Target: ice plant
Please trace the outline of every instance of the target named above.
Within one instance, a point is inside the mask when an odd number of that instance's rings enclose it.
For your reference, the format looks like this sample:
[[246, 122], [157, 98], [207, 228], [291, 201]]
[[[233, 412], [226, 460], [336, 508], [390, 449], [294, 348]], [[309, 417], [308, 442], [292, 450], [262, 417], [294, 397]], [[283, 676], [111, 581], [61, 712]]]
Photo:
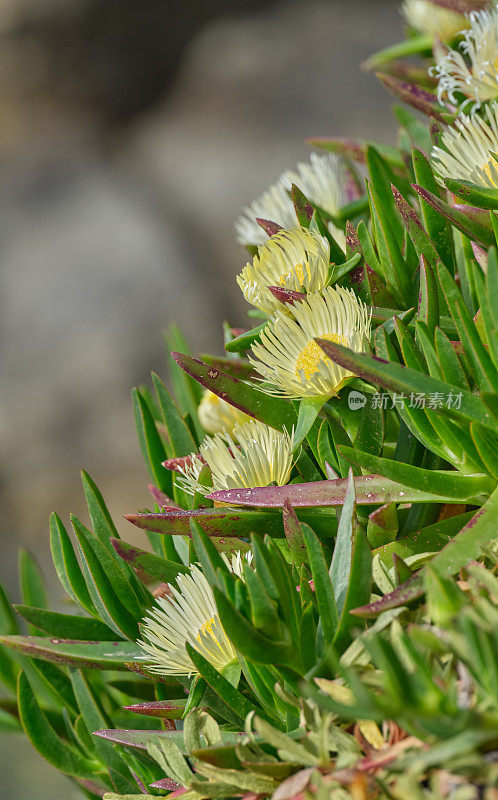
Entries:
[[420, 33], [439, 38], [443, 41], [449, 40], [468, 27], [469, 22], [467, 17], [450, 9], [442, 7], [427, 0], [404, 0], [400, 11], [409, 26]]
[[[45, 585], [35, 559], [25, 551], [20, 554], [20, 604], [11, 607], [0, 585], [0, 731], [25, 732], [36, 750], [90, 800], [131, 800], [151, 797], [284, 799], [291, 800], [496, 799], [498, 726], [498, 411], [498, 103], [482, 97], [494, 83], [496, 4], [472, 18], [466, 41], [449, 60], [450, 67], [465, 66], [453, 96], [475, 104], [472, 117], [456, 116], [440, 81], [440, 106], [426, 68], [431, 45], [435, 62], [447, 34], [445, 11], [483, 10], [484, 0], [405, 1], [404, 14], [411, 19], [408, 39], [375, 55], [369, 63], [383, 66], [382, 82], [427, 119], [397, 105], [397, 146], [362, 139], [314, 138], [316, 145], [340, 155], [348, 202], [336, 216], [342, 197], [336, 156], [315, 157], [282, 178], [238, 225], [261, 250], [238, 278], [256, 323], [231, 318], [223, 327], [225, 352], [195, 357], [175, 324], [165, 336], [171, 357], [165, 383], [154, 373], [153, 386], [133, 389], [133, 410], [151, 498], [118, 530], [94, 481], [84, 472], [85, 524], [72, 514], [70, 532], [55, 512], [50, 518], [50, 548], [65, 599], [53, 610], [48, 599], [61, 591]], [[323, 226], [330, 219], [346, 223], [347, 241], [342, 252]], [[134, 541], [127, 541], [126, 524], [136, 525]], [[419, 54], [421, 64], [399, 60]]]
[[330, 246], [326, 238], [314, 231], [301, 227], [288, 230], [283, 230], [273, 235], [259, 250], [253, 261], [248, 263], [236, 279], [247, 302], [270, 314], [282, 311], [283, 306], [269, 291], [268, 286], [278, 286], [297, 291], [315, 292], [324, 289], [329, 276], [330, 260]]
[[438, 80], [438, 97], [440, 101], [447, 97], [452, 103], [461, 104], [461, 94], [465, 98], [462, 107], [469, 105], [474, 108], [487, 101], [498, 97], [498, 7], [494, 6], [489, 10], [470, 13], [470, 28], [465, 33], [464, 39], [456, 49], [450, 49], [438, 62], [432, 71]]
[[209, 390], [206, 390], [203, 394], [202, 398], [197, 410], [199, 421], [202, 427], [207, 433], [211, 435], [224, 432], [232, 434], [235, 426], [240, 425], [246, 422], [250, 419], [245, 413], [237, 409]]
[[[285, 171], [277, 181], [247, 207], [243, 208], [243, 214], [236, 220], [235, 227], [238, 241], [242, 244], [259, 245], [266, 243], [267, 237], [257, 220], [262, 219], [271, 221], [286, 229], [295, 227], [297, 220], [293, 204], [289, 194], [292, 184], [296, 184], [310, 201], [332, 216], [336, 215], [345, 198], [341, 188], [339, 162], [336, 156], [331, 154], [323, 155], [312, 153], [309, 163], [298, 163], [296, 170]], [[345, 237], [341, 230], [330, 224], [329, 228], [340, 245], [344, 245]]]
[[[180, 574], [177, 579], [177, 587], [168, 585], [169, 593], [156, 599], [155, 603], [142, 622], [141, 631], [142, 638], [138, 641], [148, 670], [154, 674], [167, 675], [190, 675], [197, 672], [186, 650], [186, 641], [198, 651], [217, 669], [221, 671], [238, 657], [235, 649], [228, 638], [220, 621], [211, 586], [199, 568], [195, 565], [190, 568], [190, 574]], [[239, 554], [230, 562], [224, 557], [229, 570], [242, 578], [244, 560], [249, 564], [251, 559], [242, 559]]]
[[[193, 454], [190, 462], [182, 468], [183, 477], [179, 480], [187, 492], [206, 494], [223, 489], [248, 488], [267, 486], [273, 483], [280, 486], [286, 484], [289, 479], [293, 461], [292, 456], [292, 438], [286, 431], [280, 432], [254, 419], [244, 424], [234, 426], [233, 434], [217, 434], [204, 440], [200, 447], [200, 454], [202, 460]], [[212, 486], [201, 485], [199, 478], [205, 463], [209, 466]]]
[[281, 315], [266, 326], [258, 342], [253, 343], [250, 360], [267, 382], [265, 388], [268, 392], [296, 399], [317, 397], [326, 398], [336, 396], [344, 384], [354, 374], [327, 358], [314, 339], [321, 338], [341, 344], [359, 353], [366, 351], [370, 334], [370, 315], [364, 303], [357, 298], [353, 291], [342, 287], [334, 288], [328, 287], [321, 293], [310, 294], [301, 302], [292, 307], [293, 317]]
[[435, 173], [441, 181], [447, 178], [466, 180], [478, 185], [489, 187], [498, 188], [498, 163], [496, 154], [498, 150], [498, 103], [492, 103], [483, 108], [483, 116], [475, 114], [471, 117], [463, 115], [456, 119], [454, 126], [448, 127], [442, 135], [442, 147], [434, 147], [432, 153], [432, 160]]

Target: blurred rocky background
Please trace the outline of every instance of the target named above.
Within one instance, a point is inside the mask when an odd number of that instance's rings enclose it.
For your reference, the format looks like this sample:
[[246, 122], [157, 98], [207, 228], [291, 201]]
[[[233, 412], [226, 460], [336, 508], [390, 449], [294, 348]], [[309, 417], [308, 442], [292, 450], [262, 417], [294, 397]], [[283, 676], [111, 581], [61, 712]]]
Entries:
[[[56, 508], [66, 520], [70, 510], [85, 518], [78, 470], [83, 465], [99, 484], [115, 518], [147, 503], [146, 477], [136, 442], [129, 399], [130, 387], [147, 379], [151, 369], [164, 373], [161, 331], [172, 319], [180, 322], [194, 350], [222, 350], [219, 324], [223, 318], [244, 325], [245, 313], [233, 278], [245, 259], [233, 236], [233, 222], [243, 204], [253, 199], [283, 170], [308, 157], [305, 136], [332, 134], [394, 139], [390, 99], [372, 76], [361, 73], [358, 66], [370, 53], [399, 39], [401, 26], [397, 0], [196, 0], [0, 0], [0, 348], [2, 368], [0, 422], [2, 464], [1, 491], [0, 578], [16, 599], [16, 553], [22, 544], [36, 553], [58, 597], [48, 549], [47, 524], [50, 511]], [[1, 796], [7, 800], [50, 800], [75, 796], [70, 784], [45, 765], [24, 740], [0, 738]], [[120, 529], [131, 539], [135, 533], [123, 524]]]

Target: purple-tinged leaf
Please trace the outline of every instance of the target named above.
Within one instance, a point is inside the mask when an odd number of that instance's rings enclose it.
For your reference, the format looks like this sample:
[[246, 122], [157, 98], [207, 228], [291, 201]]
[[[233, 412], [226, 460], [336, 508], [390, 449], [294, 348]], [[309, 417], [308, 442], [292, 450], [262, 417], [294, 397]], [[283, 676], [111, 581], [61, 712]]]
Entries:
[[378, 548], [395, 540], [397, 535], [399, 526], [398, 521], [396, 505], [393, 503], [386, 503], [369, 514], [367, 529], [367, 538], [372, 548]]
[[138, 714], [155, 717], [169, 719], [181, 719], [185, 710], [186, 698], [175, 700], [164, 700], [135, 704], [122, 707], [126, 710]]
[[417, 184], [413, 184], [412, 187], [435, 211], [448, 220], [456, 227], [467, 236], [481, 246], [485, 248], [493, 244], [494, 238], [490, 230], [464, 213], [456, 207], [451, 206], [443, 200]]
[[491, 233], [492, 227], [488, 212], [485, 210], [476, 206], [463, 203], [458, 203], [453, 201], [450, 205], [453, 208], [461, 212], [472, 221], [482, 226]]
[[[182, 456], [170, 458], [162, 462], [162, 466], [166, 469], [177, 472], [182, 473], [185, 468], [192, 465], [193, 458], [192, 454], [187, 456]], [[204, 463], [205, 462], [201, 455], [197, 453], [195, 453], [196, 458]], [[170, 508], [170, 505], [165, 507]]]
[[498, 209], [498, 189], [480, 186], [466, 180], [459, 180], [448, 178], [444, 181], [448, 190], [454, 195], [471, 207], [476, 207], [480, 209]]
[[451, 10], [461, 14], [469, 13], [473, 11], [477, 11], [485, 9], [489, 4], [489, 0], [429, 0], [434, 4]]
[[[328, 480], [289, 485], [282, 487], [265, 487], [253, 489], [239, 489], [214, 492], [210, 497], [216, 502], [230, 503], [245, 506], [267, 508], [282, 508], [287, 498], [294, 508], [329, 507], [342, 506], [346, 497], [347, 481], [346, 477], [335, 480]], [[357, 504], [364, 505], [391, 502], [434, 502], [436, 496], [431, 493], [410, 489], [396, 481], [389, 480], [379, 475], [373, 474], [364, 476], [355, 476], [354, 481]]]
[[435, 248], [415, 212], [396, 187], [391, 185], [393, 196], [402, 220], [408, 232], [419, 257], [423, 254], [431, 263], [435, 263], [438, 259], [438, 254]]
[[435, 119], [431, 119], [430, 128], [430, 132], [432, 143], [435, 146], [442, 147], [442, 138], [444, 131], [444, 127], [441, 126]]
[[341, 164], [341, 168], [343, 179], [343, 185], [344, 193], [348, 203], [351, 203], [362, 198], [364, 191], [364, 182], [360, 175], [354, 170], [350, 164], [344, 162]]
[[82, 779], [76, 778], [75, 782], [84, 789], [88, 791], [89, 793], [98, 797], [102, 797], [106, 794], [108, 790], [100, 785], [95, 781], [90, 780], [86, 779]]
[[353, 224], [348, 222], [346, 226], [346, 239], [347, 257], [351, 260], [352, 256], [359, 255], [362, 260], [348, 272], [346, 276], [335, 277], [337, 273], [334, 269], [333, 282], [341, 278], [341, 284], [353, 289], [362, 300], [373, 307], [394, 305], [394, 301], [380, 277], [367, 262], [358, 234]]
[[452, 115], [450, 115], [438, 104], [436, 96], [416, 85], [399, 80], [391, 76], [380, 73], [376, 73], [378, 78], [388, 90], [412, 107], [424, 114], [437, 120], [445, 124], [452, 120]]
[[151, 484], [149, 484], [148, 488], [152, 496], [155, 501], [161, 507], [176, 508], [180, 509], [180, 507], [170, 498], [164, 493]]
[[161, 513], [148, 513], [125, 515], [127, 520], [138, 527], [147, 530], [169, 535], [185, 535], [190, 536], [190, 519], [195, 520], [210, 537], [231, 537], [240, 538], [249, 536], [253, 532], [262, 532], [274, 536], [282, 536], [283, 526], [280, 514], [269, 512], [258, 512], [241, 509], [215, 508], [213, 509], [200, 509], [185, 511], [169, 511]]
[[272, 221], [260, 218], [256, 218], [256, 221], [260, 226], [270, 237], [282, 230], [282, 226]]
[[166, 583], [174, 583], [179, 573], [188, 573], [189, 569], [185, 565], [170, 561], [155, 554], [141, 549], [122, 540], [110, 539], [111, 543], [118, 555], [127, 563], [134, 568], [143, 572], [156, 580], [162, 581]]
[[312, 776], [315, 771], [315, 767], [308, 767], [298, 771], [283, 781], [272, 795], [272, 800], [298, 800], [298, 797], [302, 797], [304, 792], [308, 786]]
[[[184, 794], [187, 790], [182, 786], [170, 778], [164, 778], [150, 784], [150, 788], [155, 788], [160, 789], [169, 793], [174, 792], [179, 789], [182, 789]], [[169, 794], [170, 799], [174, 795]], [[179, 796], [178, 792], [175, 796]]]
[[474, 242], [471, 242], [471, 246], [475, 257], [479, 265], [484, 272], [488, 271], [487, 270], [488, 264], [488, 257], [487, 252], [480, 247]]
[[321, 148], [336, 153], [359, 163], [366, 163], [366, 151], [369, 146], [374, 146], [385, 160], [393, 167], [400, 169], [404, 169], [404, 163], [399, 150], [392, 146], [377, 142], [361, 139], [346, 139], [339, 137], [311, 137], [306, 140], [309, 145]]
[[295, 413], [290, 403], [282, 399], [269, 396], [255, 388], [221, 371], [207, 365], [200, 361], [189, 356], [178, 353], [172, 351], [172, 356], [178, 365], [202, 385], [213, 392], [227, 402], [250, 416], [266, 424], [279, 430], [286, 428], [291, 431], [296, 419]]
[[108, 669], [126, 669], [126, 663], [141, 655], [141, 651], [134, 643], [122, 641], [116, 642], [100, 642], [26, 636], [0, 636], [0, 643], [32, 658], [39, 659], [66, 666], [81, 668]]
[[306, 294], [279, 286], [268, 286], [269, 290], [278, 301], [284, 304], [294, 305], [295, 302], [301, 302], [306, 299]]
[[253, 377], [257, 374], [255, 369], [248, 361], [241, 359], [237, 359], [233, 357], [213, 356], [209, 354], [201, 354], [200, 357], [204, 362], [210, 366], [223, 371], [230, 376], [243, 380]]
[[297, 218], [301, 226], [305, 227], [309, 227], [315, 208], [298, 186], [292, 183], [291, 192], [291, 197]]
[[365, 163], [366, 159], [366, 151], [368, 143], [362, 141], [342, 138], [340, 137], [311, 137], [306, 140], [310, 146], [317, 147], [330, 151], [351, 159], [360, 163]]

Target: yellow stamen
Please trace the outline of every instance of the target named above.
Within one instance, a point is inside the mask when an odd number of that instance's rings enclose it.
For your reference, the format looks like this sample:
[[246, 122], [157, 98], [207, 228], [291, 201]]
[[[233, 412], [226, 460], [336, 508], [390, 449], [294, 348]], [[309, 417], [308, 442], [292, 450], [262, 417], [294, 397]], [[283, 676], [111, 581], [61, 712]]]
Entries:
[[[324, 352], [312, 338], [301, 351], [296, 361], [295, 368], [295, 374], [299, 377], [299, 371], [303, 370], [306, 380], [309, 380], [311, 376], [318, 371], [319, 362], [326, 359]], [[339, 334], [332, 333], [330, 334], [324, 334], [319, 337], [332, 342], [338, 343], [344, 346], [348, 346], [349, 342], [345, 337]]]
[[495, 178], [492, 173], [491, 168], [498, 169], [498, 162], [492, 156], [489, 161], [482, 167], [483, 172], [484, 172], [492, 185], [496, 188], [498, 188]]
[[[303, 263], [298, 263], [293, 266], [293, 268], [282, 274], [279, 279], [279, 284], [285, 287], [286, 283], [286, 279], [290, 276], [294, 274], [296, 275], [300, 284], [304, 284], [305, 268]], [[306, 264], [306, 273], [309, 279], [311, 279], [311, 274], [309, 264]]]
[[218, 641], [213, 631], [214, 626], [216, 621], [215, 617], [213, 616], [202, 625], [199, 629], [195, 637], [198, 642], [201, 643], [201, 635], [207, 635], [216, 641]]

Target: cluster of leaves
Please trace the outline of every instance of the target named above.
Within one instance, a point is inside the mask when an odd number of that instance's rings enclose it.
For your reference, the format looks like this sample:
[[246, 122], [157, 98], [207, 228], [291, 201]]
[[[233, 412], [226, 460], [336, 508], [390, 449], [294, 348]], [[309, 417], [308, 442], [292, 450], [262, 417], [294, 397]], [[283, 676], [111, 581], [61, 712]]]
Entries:
[[365, 631], [340, 656], [331, 659], [336, 678], [302, 682], [300, 695], [279, 686], [276, 697], [299, 718], [300, 726], [287, 733], [254, 711], [247, 715], [244, 738], [231, 743], [213, 717], [201, 710], [192, 711], [186, 719], [181, 742], [150, 732], [141, 743], [177, 786], [186, 787], [185, 800], [261, 795], [282, 798], [301, 797], [306, 789], [313, 797], [340, 800], [350, 797], [403, 798], [477, 798], [488, 788], [485, 798], [496, 797], [491, 788], [498, 783], [498, 765], [495, 752], [498, 721], [498, 606], [497, 551], [488, 550], [489, 570], [476, 561], [466, 568], [463, 581], [442, 577], [432, 567], [425, 572], [427, 602], [411, 615], [405, 607], [383, 614], [369, 631]]
[[[83, 472], [89, 525], [72, 516], [72, 536], [55, 513], [49, 524], [54, 565], [70, 606], [70, 613], [51, 610], [36, 561], [26, 552], [19, 557], [22, 604], [13, 608], [0, 593], [0, 676], [7, 692], [0, 702], [0, 728], [25, 732], [39, 753], [69, 776], [87, 797], [188, 795], [188, 800], [248, 796], [289, 800], [306, 792], [317, 798], [452, 798], [495, 797], [498, 721], [497, 560], [491, 544], [498, 535], [498, 192], [454, 180], [446, 182], [456, 202], [437, 185], [429, 153], [453, 113], [438, 104], [425, 69], [399, 64], [390, 52], [379, 55], [385, 85], [430, 119], [426, 122], [399, 104], [393, 109], [400, 126], [397, 147], [333, 139], [312, 139], [312, 144], [341, 154], [350, 200], [333, 218], [293, 186], [291, 194], [299, 224], [318, 230], [331, 244], [330, 284], [350, 288], [373, 310], [373, 353], [359, 355], [331, 341], [318, 342], [327, 356], [359, 377], [319, 409], [264, 393], [245, 354], [267, 323], [244, 332], [225, 325], [225, 355], [193, 358], [176, 326], [167, 333], [169, 387], [155, 374], [152, 387], [133, 390], [133, 404], [138, 436], [151, 483], [153, 506], [127, 518], [146, 533], [148, 545], [140, 548], [120, 538], [96, 483]], [[301, 445], [288, 485], [189, 496], [162, 462], [198, 452], [204, 434], [197, 411], [204, 388], [275, 430], [296, 430]], [[139, 623], [153, 603], [156, 584], [174, 584], [193, 562], [200, 565], [213, 590], [222, 626], [237, 652], [237, 665], [220, 673], [196, 648], [186, 645], [196, 673], [190, 677], [151, 674], [140, 658]], [[231, 573], [221, 555], [251, 550], [255, 558], [242, 579]], [[369, 399], [360, 411], [350, 407], [347, 395], [352, 388]], [[345, 252], [329, 232], [329, 220], [346, 233]], [[432, 405], [406, 401], [421, 396], [434, 398]], [[373, 403], [381, 389], [389, 402]], [[411, 49], [395, 48], [396, 58]]]

